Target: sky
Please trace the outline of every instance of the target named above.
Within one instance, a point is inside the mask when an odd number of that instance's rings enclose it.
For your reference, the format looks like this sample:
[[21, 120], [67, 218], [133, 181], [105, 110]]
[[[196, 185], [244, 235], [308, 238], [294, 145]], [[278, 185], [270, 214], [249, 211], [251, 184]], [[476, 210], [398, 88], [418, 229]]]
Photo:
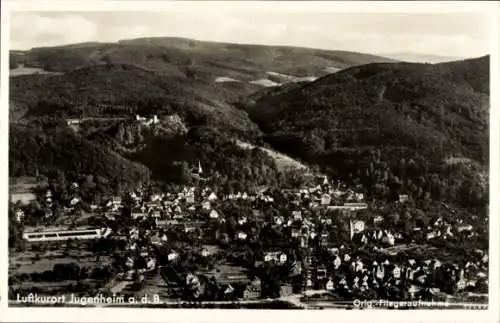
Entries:
[[412, 14], [383, 13], [347, 13], [307, 10], [303, 12], [282, 10], [266, 11], [265, 5], [248, 11], [241, 7], [226, 6], [212, 9], [191, 7], [159, 12], [133, 12], [127, 11], [75, 12], [12, 12], [10, 18], [10, 49], [24, 50], [32, 48], [93, 41], [104, 42], [112, 42], [124, 39], [165, 36], [193, 38], [199, 40], [272, 45], [285, 45], [340, 50], [345, 50], [376, 54], [413, 53], [461, 58], [482, 56], [489, 53], [490, 20], [483, 13], [442, 13], [430, 14], [426, 13]]

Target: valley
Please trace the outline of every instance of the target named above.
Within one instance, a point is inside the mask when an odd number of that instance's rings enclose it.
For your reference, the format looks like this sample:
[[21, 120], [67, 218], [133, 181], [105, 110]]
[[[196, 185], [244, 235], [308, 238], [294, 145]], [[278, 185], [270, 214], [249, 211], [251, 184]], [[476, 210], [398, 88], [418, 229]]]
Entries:
[[[38, 183], [23, 189], [11, 184], [9, 212], [10, 296], [35, 291], [45, 295], [70, 292], [85, 297], [85, 290], [110, 296], [112, 292], [137, 298], [146, 293], [162, 295], [164, 307], [223, 307], [308, 308], [349, 307], [353, 299], [387, 299], [454, 302], [455, 306], [484, 305], [488, 288], [489, 108], [489, 56], [435, 64], [409, 63], [363, 53], [292, 47], [233, 44], [163, 37], [121, 40], [113, 43], [94, 42], [10, 52], [9, 177]], [[27, 239], [27, 234], [40, 235], [34, 240]]]

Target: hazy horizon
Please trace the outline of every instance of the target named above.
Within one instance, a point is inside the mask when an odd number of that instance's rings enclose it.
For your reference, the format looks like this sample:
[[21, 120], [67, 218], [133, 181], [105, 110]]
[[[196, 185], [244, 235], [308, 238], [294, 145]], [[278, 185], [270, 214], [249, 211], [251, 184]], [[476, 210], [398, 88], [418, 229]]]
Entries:
[[391, 13], [288, 12], [265, 12], [265, 6], [247, 10], [243, 7], [204, 8], [204, 15], [195, 7], [181, 7], [174, 10], [160, 12], [13, 12], [10, 19], [11, 27], [10, 50], [28, 50], [32, 48], [59, 46], [89, 42], [114, 42], [126, 39], [157, 37], [173, 37], [207, 41], [264, 45], [305, 47], [332, 50], [342, 50], [381, 55], [399, 54], [403, 53], [456, 58], [469, 58], [489, 55], [490, 33], [490, 17], [480, 13], [395, 14]]
[[[8, 50], [13, 51], [27, 51], [38, 48], [51, 47], [61, 47], [81, 45], [90, 44], [110, 44], [117, 43], [121, 41], [125, 41], [137, 39], [164, 38], [178, 39], [182, 39], [205, 42], [213, 42], [217, 43], [219, 41], [206, 40], [202, 40], [194, 38], [171, 36], [160, 36], [148, 37], [147, 35], [143, 37], [131, 38], [125, 38], [114, 41], [102, 42], [104, 41], [93, 41], [91, 40], [83, 42], [69, 43], [63, 43], [55, 45], [50, 46], [46, 46], [34, 47], [25, 49], [11, 48]], [[462, 57], [443, 55], [428, 54], [416, 52], [376, 52], [374, 53], [365, 53], [368, 54], [377, 55], [390, 57], [391, 56], [402, 56], [406, 55], [411, 56], [419, 56], [432, 58], [433, 57], [437, 58], [450, 59], [463, 59], [472, 58], [491, 55], [489, 53], [484, 53], [484, 54], [472, 57], [468, 57], [462, 56]], [[226, 41], [221, 43], [252, 45], [271, 46], [288, 46], [286, 45], [263, 44], [255, 43], [250, 43], [231, 41]], [[322, 48], [303, 46], [298, 46], [294, 45], [294, 47], [310, 48], [315, 49], [322, 49]], [[344, 49], [336, 49], [341, 51]]]

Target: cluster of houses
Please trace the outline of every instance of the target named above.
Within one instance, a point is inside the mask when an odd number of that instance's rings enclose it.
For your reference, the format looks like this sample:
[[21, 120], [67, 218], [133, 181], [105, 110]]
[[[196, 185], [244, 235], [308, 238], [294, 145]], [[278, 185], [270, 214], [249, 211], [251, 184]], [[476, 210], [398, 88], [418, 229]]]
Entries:
[[[479, 281], [487, 284], [487, 268], [488, 258], [485, 254], [476, 261], [470, 261], [461, 266], [457, 264], [443, 263], [437, 259], [431, 259], [420, 261], [413, 259], [401, 261], [389, 260], [389, 257], [377, 256], [370, 258], [359, 256], [353, 257], [342, 246], [335, 249], [331, 254], [333, 260], [328, 269], [323, 266], [317, 267], [316, 282], [316, 288], [323, 288], [330, 291], [340, 291], [346, 293], [362, 293], [371, 290], [378, 293], [388, 290], [392, 287], [397, 287], [411, 298], [415, 298], [423, 289], [432, 293], [443, 293], [436, 286], [448, 285], [446, 289], [458, 292], [468, 290], [474, 290]], [[442, 280], [446, 277], [447, 281]]]
[[[227, 220], [220, 210], [222, 204], [229, 202], [250, 204], [255, 214], [238, 214], [235, 239], [246, 242], [252, 234], [245, 225], [249, 218], [276, 204], [285, 203], [290, 212], [286, 215], [281, 213], [273, 215], [271, 226], [287, 234], [282, 238], [290, 240], [297, 239], [308, 256], [300, 262], [291, 259], [283, 250], [275, 249], [266, 251], [261, 255], [263, 263], [292, 264], [289, 276], [302, 276], [305, 289], [325, 289], [331, 291], [358, 292], [387, 290], [392, 286], [404, 288], [412, 297], [424, 286], [434, 286], [438, 275], [448, 277], [457, 291], [473, 289], [476, 284], [487, 279], [488, 256], [484, 253], [479, 260], [472, 260], [466, 264], [443, 264], [437, 259], [418, 261], [410, 259], [397, 261], [386, 258], [355, 256], [355, 249], [338, 246], [327, 231], [319, 230], [318, 226], [331, 228], [336, 216], [349, 223], [348, 236], [357, 247], [372, 246], [374, 256], [379, 251], [402, 244], [448, 238], [458, 234], [463, 238], [472, 238], [478, 234], [473, 227], [460, 221], [452, 224], [443, 217], [426, 227], [414, 227], [411, 241], [393, 226], [380, 226], [386, 218], [374, 214], [368, 222], [357, 217], [358, 212], [370, 209], [363, 195], [341, 185], [333, 185], [325, 177], [317, 186], [293, 190], [283, 190], [276, 195], [265, 190], [252, 194], [245, 192], [223, 195], [208, 187], [201, 185], [184, 188], [177, 192], [157, 193], [141, 187], [123, 197], [112, 196], [101, 206], [92, 205], [92, 210], [113, 221], [125, 206], [129, 208], [132, 220], [154, 220], [155, 226], [147, 229], [133, 226], [125, 232], [119, 231], [106, 234], [126, 239], [129, 252], [126, 264], [128, 271], [121, 275], [123, 279], [142, 278], [157, 267], [157, 261], [150, 247], [154, 245], [166, 245], [171, 240], [164, 228], [173, 223], [182, 224], [186, 233], [200, 229], [209, 221], [222, 223]], [[248, 278], [242, 270], [228, 267], [218, 271], [192, 273], [186, 276], [186, 284], [201, 289], [200, 277], [213, 278], [222, 289], [227, 297], [252, 298], [259, 297], [261, 288], [258, 278]], [[316, 255], [318, 245], [328, 250], [330, 256], [319, 259]], [[67, 210], [79, 205], [80, 200], [76, 194], [68, 201]], [[168, 261], [175, 262], [179, 257], [179, 253], [172, 249], [167, 256]], [[199, 251], [202, 257], [207, 257], [214, 253], [210, 249], [202, 246]], [[44, 198], [49, 210], [52, 202], [51, 192], [47, 191]], [[291, 294], [291, 287], [284, 284], [280, 296]], [[398, 203], [406, 203], [409, 196], [401, 195]], [[15, 214], [21, 222], [23, 214], [19, 212]], [[200, 165], [197, 173], [202, 174]], [[312, 241], [320, 242], [313, 246]]]
[[135, 120], [141, 124], [141, 125], [146, 126], [156, 125], [156, 124], [160, 123], [160, 121], [157, 116], [158, 115], [153, 115], [152, 118], [148, 118], [137, 115], [136, 116]]
[[[79, 187], [78, 183], [72, 183], [70, 186], [70, 194], [62, 203], [62, 210], [64, 214], [70, 214], [77, 209], [81, 202], [81, 198], [79, 197], [77, 192]], [[49, 219], [54, 216], [53, 207], [54, 206], [53, 193], [50, 189], [46, 189], [42, 195], [39, 205], [43, 214], [45, 219]], [[25, 206], [38, 200], [37, 194], [31, 193], [33, 195], [30, 199], [26, 201], [22, 200], [20, 207], [16, 207], [15, 212], [16, 217], [16, 221], [20, 223], [25, 219], [26, 215], [21, 206]], [[95, 210], [99, 207], [96, 205], [91, 205], [91, 209]], [[11, 201], [15, 204], [19, 204], [17, 199], [16, 201]]]

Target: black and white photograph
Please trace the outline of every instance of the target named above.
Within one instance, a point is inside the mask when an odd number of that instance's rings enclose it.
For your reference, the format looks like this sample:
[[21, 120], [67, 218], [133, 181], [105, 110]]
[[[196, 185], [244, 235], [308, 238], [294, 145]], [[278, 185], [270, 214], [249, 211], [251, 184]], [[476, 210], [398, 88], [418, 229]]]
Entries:
[[[288, 310], [326, 313], [330, 310], [410, 310], [416, 318], [422, 310], [464, 310], [482, 313], [497, 307], [492, 300], [492, 279], [498, 283], [498, 264], [491, 261], [491, 249], [490, 220], [499, 214], [490, 202], [491, 161], [499, 149], [498, 138], [490, 139], [490, 131], [499, 126], [491, 116], [490, 90], [498, 75], [494, 46], [498, 17], [494, 2], [466, 2], [460, 11], [460, 1], [441, 3], [442, 11], [378, 10], [392, 5], [369, 1], [338, 11], [334, 2], [229, 1], [225, 2], [173, 2], [160, 10], [136, 3], [136, 11], [124, 5], [105, 9], [80, 3], [75, 7], [11, 10], [2, 19], [2, 73], [8, 92], [2, 83], [2, 124], [6, 155], [3, 228], [9, 243], [2, 243], [9, 264], [3, 264], [6, 284], [1, 302], [8, 308], [128, 309], [239, 310]], [[433, 3], [420, 2], [421, 8]]]

